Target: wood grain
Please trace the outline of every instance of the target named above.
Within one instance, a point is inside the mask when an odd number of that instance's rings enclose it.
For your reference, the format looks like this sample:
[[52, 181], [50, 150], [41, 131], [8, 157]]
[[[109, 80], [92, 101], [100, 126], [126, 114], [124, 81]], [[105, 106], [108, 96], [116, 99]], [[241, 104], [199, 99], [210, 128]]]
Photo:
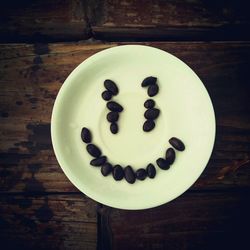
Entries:
[[1, 11], [0, 36], [0, 42], [42, 42], [65, 41], [77, 41], [90, 38], [102, 39], [111, 41], [118, 40], [122, 40], [126, 41], [133, 40], [236, 40], [250, 39], [249, 31], [250, 21], [248, 11], [248, 4], [246, 0], [230, 1], [219, 0], [215, 1], [194, 0], [192, 1], [187, 0], [183, 1], [141, 0], [100, 0], [96, 1], [90, 0], [56, 0], [52, 3], [48, 0], [44, 1], [40, 0], [31, 2], [27, 0], [23, 1], [1, 1], [0, 6]]
[[121, 250], [132, 249], [154, 249], [185, 250], [190, 249], [194, 250], [203, 249], [244, 249], [248, 242], [247, 236], [248, 234], [248, 227], [250, 220], [249, 212], [250, 204], [249, 192], [232, 192], [228, 193], [212, 192], [208, 192], [204, 193], [200, 192], [190, 192], [165, 205], [153, 209], [138, 211], [129, 211], [107, 208], [108, 207], [99, 208], [99, 213], [102, 218], [102, 233], [105, 234], [110, 231], [110, 242], [105, 242], [99, 246], [102, 249], [117, 249]]
[[53, 41], [68, 41], [85, 39], [90, 37], [90, 30], [87, 17], [84, 6], [84, 1], [78, 0], [55, 0], [52, 2], [48, 0], [28, 1], [30, 0], [18, 1], [14, 1], [1, 1], [0, 6], [1, 11], [0, 40], [2, 42], [30, 42]]
[[0, 196], [0, 241], [2, 249], [85, 249], [89, 250], [96, 249], [97, 233], [96, 203], [82, 195], [74, 194], [69, 195], [29, 196], [16, 195], [8, 196]]
[[197, 40], [224, 40], [229, 39], [233, 40], [242, 39], [249, 39], [249, 35], [244, 31], [249, 29], [250, 21], [248, 10], [247, 2], [243, 0], [237, 1], [226, 1], [222, 0], [216, 1], [208, 1], [200, 0], [188, 1], [190, 0], [180, 1], [142, 0], [125, 0], [121, 1], [109, 0], [105, 0], [100, 2], [99, 14], [100, 18], [97, 20], [95, 15], [90, 16], [90, 21], [91, 27], [94, 37], [99, 39], [114, 40]]
[[[33, 45], [21, 44], [8, 44], [0, 46], [0, 83], [1, 87], [0, 98], [0, 174], [1, 178], [0, 187], [1, 192], [78, 192], [64, 175], [57, 162], [53, 152], [50, 136], [50, 120], [53, 104], [57, 93], [67, 75], [81, 62], [93, 54], [103, 49], [123, 44], [124, 43], [109, 43], [87, 42], [80, 43], [38, 44]], [[249, 188], [250, 182], [250, 98], [250, 85], [248, 77], [250, 53], [250, 44], [246, 42], [211, 43], [199, 42], [149, 42], [144, 44], [154, 46], [170, 52], [177, 56], [193, 68], [203, 81], [211, 97], [216, 114], [217, 132], [215, 145], [211, 160], [201, 177], [192, 188], [200, 190], [213, 189], [242, 188]]]

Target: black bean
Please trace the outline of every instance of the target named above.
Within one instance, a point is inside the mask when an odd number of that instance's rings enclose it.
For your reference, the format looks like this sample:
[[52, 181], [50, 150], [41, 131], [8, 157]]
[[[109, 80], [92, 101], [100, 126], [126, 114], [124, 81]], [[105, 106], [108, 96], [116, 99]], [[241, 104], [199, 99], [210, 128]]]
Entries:
[[155, 105], [155, 101], [153, 99], [149, 99], [145, 101], [144, 106], [145, 108], [150, 109], [154, 107]]
[[173, 163], [175, 159], [175, 152], [173, 148], [168, 148], [166, 152], [166, 157], [165, 157], [168, 162], [170, 165], [173, 164]]
[[150, 178], [154, 178], [156, 174], [156, 170], [153, 164], [149, 163], [151, 164], [148, 164], [147, 169], [146, 167], [148, 177]]
[[123, 168], [119, 165], [115, 165], [113, 169], [113, 178], [118, 181], [123, 179], [124, 175], [124, 173]]
[[140, 180], [144, 180], [147, 176], [147, 173], [145, 169], [141, 168], [142, 169], [138, 169], [136, 172], [136, 178]]
[[147, 89], [148, 96], [152, 97], [156, 95], [157, 94], [159, 90], [159, 86], [157, 84], [149, 86], [148, 91]]
[[94, 157], [97, 158], [101, 156], [101, 151], [96, 145], [92, 144], [88, 144], [86, 148], [89, 154]]
[[143, 130], [146, 132], [148, 132], [152, 130], [155, 126], [155, 122], [152, 120], [146, 120], [143, 125]]
[[172, 137], [169, 141], [169, 142], [175, 149], [179, 151], [183, 151], [185, 150], [185, 146], [183, 142], [179, 139], [175, 137]]
[[160, 110], [155, 108], [151, 108], [153, 109], [149, 109], [145, 111], [144, 116], [145, 118], [149, 120], [153, 120], [157, 118], [159, 116], [160, 112]]
[[92, 136], [90, 130], [84, 127], [83, 129], [82, 127], [81, 135], [82, 141], [86, 143], [90, 143], [92, 139]]
[[110, 174], [113, 170], [113, 166], [109, 163], [105, 163], [101, 168], [101, 172], [103, 176], [106, 176]]
[[114, 134], [117, 134], [119, 129], [118, 125], [116, 124], [118, 123], [111, 123], [110, 127], [110, 131]]
[[157, 164], [161, 169], [166, 170], [170, 168], [170, 166], [167, 160], [163, 159], [164, 158], [160, 158], [156, 160]]
[[114, 112], [112, 111], [108, 113], [107, 116], [107, 120], [112, 123], [118, 121], [119, 117], [119, 113], [118, 112]]
[[154, 85], [156, 83], [157, 79], [156, 77], [151, 76], [146, 78], [142, 81], [142, 82], [141, 86], [144, 87], [151, 85]]
[[110, 91], [113, 95], [117, 95], [119, 91], [117, 85], [111, 80], [108, 79], [104, 81], [104, 85], [106, 89]]
[[100, 166], [104, 164], [107, 160], [107, 157], [106, 156], [103, 156], [96, 158], [90, 161], [90, 165], [95, 166]]
[[123, 111], [123, 107], [119, 104], [117, 102], [111, 101], [107, 103], [107, 108], [112, 111], [119, 112]]
[[111, 92], [107, 90], [103, 92], [102, 93], [102, 97], [105, 101], [109, 101], [112, 97], [112, 92]]
[[128, 166], [124, 169], [125, 177], [126, 181], [131, 184], [132, 184], [134, 183], [136, 179], [135, 174], [132, 168], [130, 167], [132, 166]]

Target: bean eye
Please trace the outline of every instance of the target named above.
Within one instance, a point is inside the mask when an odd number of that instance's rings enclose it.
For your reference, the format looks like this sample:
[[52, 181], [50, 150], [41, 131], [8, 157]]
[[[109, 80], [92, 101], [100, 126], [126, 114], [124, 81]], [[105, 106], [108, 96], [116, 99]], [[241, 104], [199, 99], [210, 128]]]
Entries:
[[102, 92], [102, 98], [106, 101], [108, 101], [106, 105], [107, 109], [109, 109], [111, 112], [108, 113], [106, 119], [107, 117], [107, 120], [110, 124], [110, 129], [111, 133], [116, 134], [117, 134], [119, 130], [118, 123], [119, 117], [119, 113], [123, 111], [124, 108], [118, 103], [114, 101], [110, 101], [115, 94], [116, 96], [119, 92], [119, 89], [115, 82], [109, 79], [108, 79], [104, 81], [104, 86], [106, 89], [106, 90]]
[[[144, 106], [146, 109], [144, 116], [146, 119], [146, 120], [143, 125], [143, 131], [148, 132], [149, 132], [155, 128], [155, 121], [158, 117], [160, 113], [160, 110], [156, 108], [155, 107], [156, 104], [154, 100], [153, 99], [149, 99], [144, 102]], [[142, 87], [147, 87], [147, 93], [149, 97], [152, 97], [158, 94], [159, 90], [159, 87], [157, 83], [157, 78], [152, 76], [151, 76], [144, 79], [141, 84]]]

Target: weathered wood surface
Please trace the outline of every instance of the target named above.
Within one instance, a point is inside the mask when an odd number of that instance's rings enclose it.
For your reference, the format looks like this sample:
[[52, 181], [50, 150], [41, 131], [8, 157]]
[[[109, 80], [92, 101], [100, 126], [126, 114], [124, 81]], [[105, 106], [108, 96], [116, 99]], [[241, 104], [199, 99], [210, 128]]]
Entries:
[[84, 7], [84, 1], [78, 0], [53, 0], [55, 1], [45, 0], [31, 1], [27, 0], [21, 1], [1, 1], [0, 5], [1, 13], [0, 18], [1, 22], [0, 27], [0, 42], [18, 42], [47, 41], [68, 41], [85, 39], [90, 36], [90, 28], [87, 21], [86, 6]]
[[[250, 218], [249, 214], [250, 204], [250, 192], [188, 192], [168, 204], [152, 209], [140, 211], [127, 211], [102, 207], [98, 207], [98, 231], [98, 249], [165, 249], [245, 249], [248, 237]], [[97, 240], [97, 230], [96, 203], [80, 194], [52, 194], [43, 196], [15, 195], [0, 195], [0, 237], [1, 247], [6, 246], [2, 249], [95, 249]]]
[[[38, 44], [34, 45], [21, 44], [0, 45], [0, 82], [1, 86], [0, 99], [0, 183], [0, 192], [78, 192], [64, 175], [57, 162], [53, 152], [50, 136], [50, 120], [53, 104], [58, 90], [69, 73], [81, 62], [93, 54], [103, 49], [122, 44], [114, 43], [105, 44], [88, 42], [84, 43]], [[212, 99], [216, 113], [217, 131], [215, 147], [210, 162], [201, 177], [192, 188], [201, 190], [210, 189], [245, 188], [249, 188], [250, 184], [250, 84], [248, 76], [250, 57], [250, 43], [246, 42], [211, 43], [193, 42], [154, 42], [145, 44], [154, 46], [174, 54], [190, 65], [202, 79]]]
[[229, 249], [245, 249], [248, 245], [248, 237], [250, 218], [249, 214], [250, 204], [250, 192], [232, 192], [228, 193], [212, 192], [189, 192], [168, 204], [152, 209], [140, 211], [126, 211], [104, 207], [99, 209], [102, 220], [101, 229], [104, 237], [100, 242], [99, 249], [117, 249], [121, 250], [134, 249], [140, 249], [144, 250], [151, 249], [186, 250], [190, 249], [194, 250]]
[[232, 1], [216, 0], [211, 1], [197, 0], [191, 1], [187, 0], [183, 1], [141, 0], [100, 0], [96, 1], [88, 0], [57, 0], [52, 2], [47, 0], [29, 1], [1, 1], [0, 5], [1, 13], [0, 18], [1, 22], [0, 27], [0, 41], [5, 42], [74, 41], [83, 40], [92, 37], [99, 39], [114, 40], [193, 40], [228, 40], [250, 39], [249, 33], [250, 21], [248, 3], [244, 0]]
[[178, 1], [144, 0], [140, 1], [136, 0], [125, 0], [121, 1], [107, 0], [102, 2], [101, 17], [96, 21], [95, 16], [93, 17], [94, 21], [90, 23], [92, 31], [95, 37], [102, 39], [112, 40], [116, 39], [131, 40], [145, 39], [168, 40], [175, 40], [179, 39], [194, 40], [199, 39], [204, 40], [249, 39], [249, 35], [245, 31], [249, 29], [250, 19], [247, 2], [243, 0], [237, 1], [225, 1], [223, 0], [215, 1], [193, 0]]
[[5, 195], [0, 196], [0, 237], [1, 249], [19, 249], [23, 250], [32, 249], [84, 249], [89, 250], [96, 249], [97, 241], [97, 228], [96, 203], [80, 194], [56, 195], [40, 196]]

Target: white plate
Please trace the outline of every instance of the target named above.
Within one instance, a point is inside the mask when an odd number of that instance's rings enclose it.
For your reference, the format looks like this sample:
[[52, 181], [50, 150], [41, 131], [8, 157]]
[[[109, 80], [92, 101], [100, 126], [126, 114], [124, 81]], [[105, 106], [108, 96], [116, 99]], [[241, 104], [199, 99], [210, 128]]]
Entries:
[[[154, 207], [170, 201], [186, 191], [197, 179], [205, 168], [211, 154], [215, 137], [215, 118], [212, 103], [204, 86], [196, 74], [184, 63], [173, 55], [156, 48], [138, 45], [126, 45], [104, 50], [92, 56], [83, 62], [69, 75], [59, 92], [54, 105], [51, 126], [53, 147], [58, 161], [63, 170], [72, 183], [81, 191], [96, 201], [113, 207], [127, 209], [142, 209]], [[170, 146], [168, 140], [174, 136], [180, 138], [186, 146], [186, 151], [177, 153], [175, 162], [167, 172], [158, 168], [156, 178], [139, 181], [132, 185], [123, 180], [115, 181], [111, 175], [107, 177], [101, 176], [100, 168], [89, 166], [91, 158], [86, 151], [86, 146], [81, 140], [80, 134], [82, 127], [87, 127], [92, 131], [94, 143], [100, 147], [112, 164], [130, 165], [135, 169], [146, 167], [148, 163], [155, 163], [156, 159], [165, 155], [166, 149]], [[142, 80], [149, 76], [156, 76], [160, 90], [158, 95], [153, 98], [161, 112], [153, 132], [145, 133], [142, 129], [145, 109], [143, 105], [148, 98], [146, 89], [141, 87]], [[118, 101], [124, 108], [119, 120], [119, 133], [115, 135], [111, 134], [106, 117], [107, 112], [106, 103], [100, 96], [104, 88], [103, 83], [105, 79], [111, 79], [116, 82], [119, 87], [119, 95], [112, 99]]]

